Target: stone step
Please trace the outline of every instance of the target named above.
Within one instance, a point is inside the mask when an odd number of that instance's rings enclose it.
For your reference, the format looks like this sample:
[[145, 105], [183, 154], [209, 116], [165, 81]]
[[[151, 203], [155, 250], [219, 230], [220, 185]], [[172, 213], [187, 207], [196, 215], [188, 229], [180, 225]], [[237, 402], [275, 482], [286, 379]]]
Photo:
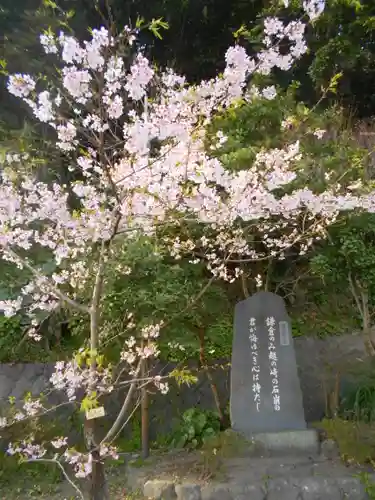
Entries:
[[304, 455], [318, 455], [320, 451], [320, 445], [318, 433], [315, 429], [302, 429], [304, 430], [286, 431], [276, 432], [258, 433], [252, 436], [252, 441], [256, 447], [274, 455], [279, 454], [283, 455], [298, 454], [302, 453]]
[[190, 483], [175, 484], [171, 481], [154, 479], [148, 481], [144, 484], [143, 491], [144, 497], [149, 500], [369, 500], [364, 487], [359, 478], [349, 476], [332, 478], [315, 476], [317, 477], [296, 477], [268, 479], [262, 482], [252, 484], [214, 483], [205, 485]]
[[299, 454], [295, 456], [241, 457], [225, 459], [217, 475], [205, 480], [188, 473], [192, 463], [188, 461], [188, 454], [182, 462], [183, 466], [175, 469], [170, 464], [174, 465], [182, 459], [177, 456], [171, 460], [161, 457], [148, 466], [137, 467], [127, 466], [128, 488], [142, 492], [145, 499], [152, 500], [369, 500], [359, 473], [368, 472], [370, 481], [375, 482], [375, 474], [359, 469], [346, 467], [338, 460], [328, 460], [323, 457], [303, 457]]

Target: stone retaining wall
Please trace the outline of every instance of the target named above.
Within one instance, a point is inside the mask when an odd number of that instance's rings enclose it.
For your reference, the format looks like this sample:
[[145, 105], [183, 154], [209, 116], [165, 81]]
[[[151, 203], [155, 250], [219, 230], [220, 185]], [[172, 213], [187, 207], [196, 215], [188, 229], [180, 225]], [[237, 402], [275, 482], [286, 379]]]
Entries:
[[[228, 457], [228, 451], [223, 453], [219, 450], [215, 461], [209, 461], [208, 454], [202, 461], [202, 453], [190, 452], [185, 451], [153, 454], [140, 465], [139, 461], [127, 461], [126, 470], [127, 487], [132, 491], [140, 491], [146, 500], [361, 500], [370, 500], [361, 481], [361, 475], [366, 469], [355, 466], [344, 466], [338, 458], [329, 459], [322, 453], [312, 455], [306, 454], [290, 454], [287, 449], [282, 454], [264, 456], [260, 449], [254, 448], [251, 443], [247, 443], [242, 450], [237, 449], [235, 455]], [[373, 483], [374, 473], [369, 471], [368, 480]]]
[[[344, 335], [321, 340], [309, 337], [295, 339], [296, 353], [304, 399], [304, 404], [307, 422], [312, 422], [321, 419], [325, 412], [325, 394], [334, 388], [336, 381], [336, 374], [340, 373], [341, 382], [345, 383], [350, 379], [353, 367], [366, 358], [363, 342], [359, 335]], [[174, 422], [185, 409], [192, 407], [200, 407], [204, 409], [215, 408], [210, 386], [205, 376], [201, 375], [197, 384], [190, 387], [173, 388], [167, 397], [157, 394], [152, 397], [150, 409], [152, 435], [169, 432]], [[53, 364], [0, 364], [0, 403], [7, 400], [10, 395], [20, 399], [27, 390], [37, 394], [47, 387], [50, 375], [53, 370]], [[223, 406], [227, 405], [229, 401], [229, 386], [230, 369], [216, 369], [213, 374]], [[122, 402], [118, 394], [110, 397], [109, 407], [106, 413], [115, 413]], [[228, 364], [228, 360], [218, 360], [218, 364]], [[166, 365], [160, 363], [160, 369]]]

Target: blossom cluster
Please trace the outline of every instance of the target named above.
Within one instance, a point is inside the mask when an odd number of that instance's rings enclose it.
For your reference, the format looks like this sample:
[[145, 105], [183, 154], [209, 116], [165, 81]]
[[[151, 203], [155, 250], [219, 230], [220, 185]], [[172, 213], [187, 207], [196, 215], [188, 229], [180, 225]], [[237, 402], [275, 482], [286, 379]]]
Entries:
[[154, 383], [156, 387], [161, 393], [162, 394], [166, 395], [169, 391], [169, 385], [167, 381], [161, 381], [161, 376], [155, 376], [153, 380]]
[[[64, 186], [43, 184], [32, 179], [24, 179], [19, 190], [5, 174], [0, 191], [0, 243], [4, 258], [14, 261], [15, 257], [7, 248], [28, 250], [34, 245], [44, 246], [53, 252], [57, 267], [69, 260], [69, 272], [58, 267], [51, 281], [34, 279], [20, 295], [33, 296], [35, 308], [51, 310], [59, 305], [61, 297], [56, 296], [54, 288], [64, 286], [83, 286], [87, 275], [83, 261], [93, 243], [112, 238], [114, 230], [133, 236], [138, 231], [149, 233], [161, 224], [173, 223], [177, 211], [185, 218], [191, 217], [218, 230], [214, 240], [220, 249], [207, 253], [205, 260], [211, 272], [222, 279], [233, 281], [241, 272], [239, 268], [230, 272], [222, 257], [221, 240], [238, 221], [262, 221], [276, 215], [291, 219], [302, 209], [307, 208], [313, 215], [324, 210], [327, 217], [332, 217], [344, 206], [358, 201], [346, 198], [338, 201], [333, 194], [325, 193], [325, 200], [306, 189], [280, 198], [272, 193], [292, 180], [291, 164], [298, 160], [298, 144], [286, 149], [259, 154], [251, 170], [228, 173], [217, 158], [211, 157], [205, 146], [206, 128], [219, 108], [234, 104], [245, 93], [248, 76], [255, 72], [267, 73], [274, 67], [286, 69], [305, 52], [304, 32], [306, 27], [300, 20], [285, 24], [275, 18], [267, 18], [264, 22], [265, 29], [264, 48], [257, 57], [250, 58], [241, 46], [230, 47], [225, 55], [226, 67], [222, 76], [188, 87], [184, 78], [168, 69], [157, 76], [159, 92], [151, 101], [147, 96], [156, 76], [155, 69], [141, 52], [136, 53], [128, 65], [116, 52], [116, 41], [105, 27], [92, 31], [91, 39], [82, 43], [70, 35], [45, 33], [40, 40], [47, 54], [61, 57], [62, 65], [62, 89], [38, 89], [43, 83], [21, 73], [9, 77], [8, 91], [27, 102], [38, 119], [51, 125], [56, 130], [56, 145], [71, 157], [69, 169], [78, 171], [86, 177], [86, 183], [76, 182], [71, 186], [82, 207], [75, 214], [68, 208], [68, 190]], [[1, 303], [7, 314], [14, 314], [24, 303], [22, 297], [12, 302]], [[292, 42], [290, 54], [280, 55], [277, 42], [286, 35]], [[226, 237], [226, 255], [241, 254], [231, 236]], [[126, 26], [120, 36], [132, 46], [136, 34]], [[218, 130], [214, 149], [224, 145], [227, 137]], [[275, 87], [266, 87], [261, 93], [267, 99], [275, 97]], [[80, 130], [85, 130], [85, 137], [92, 137], [84, 149]], [[175, 240], [171, 251], [177, 258], [181, 253]], [[73, 113], [64, 118], [64, 105], [72, 107]], [[199, 242], [192, 241], [188, 252], [195, 250]], [[313, 2], [306, 2], [305, 10], [310, 13]], [[157, 156], [151, 146], [156, 140], [158, 144]], [[289, 237], [278, 246], [289, 245]], [[32, 329], [29, 335], [39, 338]], [[191, 262], [199, 262], [196, 254]]]
[[[259, 60], [259, 72], [268, 76], [272, 68], [276, 67], [282, 70], [289, 70], [293, 64], [294, 60], [299, 58], [307, 52], [307, 46], [304, 39], [304, 34], [306, 26], [302, 21], [291, 21], [286, 25], [279, 19], [273, 17], [271, 18], [266, 18], [264, 22], [264, 44], [267, 49], [260, 52], [258, 56]], [[286, 36], [290, 42], [290, 48], [288, 54], [282, 54], [280, 50], [280, 43]]]
[[15, 423], [23, 421], [29, 418], [35, 418], [39, 416], [44, 413], [46, 409], [41, 399], [39, 398], [35, 398], [27, 397], [22, 404], [23, 405], [13, 409], [8, 416], [0, 417], [0, 430], [9, 427]]
[[78, 391], [84, 391], [89, 394], [94, 386], [97, 396], [110, 393], [114, 390], [111, 370], [108, 368], [93, 370], [86, 366], [81, 366], [74, 360], [69, 362], [60, 361], [55, 364], [55, 371], [51, 376], [50, 381], [54, 389], [65, 391], [67, 396], [70, 401], [74, 401], [76, 399]]
[[[146, 325], [141, 330], [141, 341], [137, 340], [134, 336], [131, 336], [125, 340], [123, 349], [120, 354], [120, 359], [126, 363], [129, 375], [135, 376], [137, 372], [136, 365], [142, 360], [156, 359], [160, 353], [157, 343], [163, 323]], [[148, 377], [149, 382], [154, 384], [157, 389], [163, 394], [167, 394], [169, 390], [169, 384], [165, 379], [168, 377], [161, 377], [160, 375], [152, 376]], [[184, 350], [183, 346], [175, 343], [172, 347]], [[135, 327], [134, 323], [131, 327]]]
[[159, 357], [158, 356], [160, 352], [157, 345], [156, 341], [160, 334], [161, 323], [153, 325], [147, 325], [141, 329], [141, 336], [143, 340], [140, 346], [139, 344], [133, 335], [124, 341], [124, 348], [121, 352], [120, 357], [121, 360], [126, 362], [130, 367], [130, 374], [134, 373], [135, 367], [135, 363], [140, 360]]
[[[61, 437], [56, 440], [51, 442], [52, 446], [52, 450], [48, 446], [34, 443], [34, 437], [17, 443], [8, 443], [7, 453], [12, 456], [18, 456], [27, 461], [33, 461], [45, 458], [56, 461], [68, 463], [72, 467], [77, 478], [85, 478], [91, 474], [93, 458], [91, 453], [85, 453], [79, 452], [72, 448], [67, 448], [68, 439], [65, 437]], [[116, 447], [102, 443], [99, 449], [99, 455], [101, 459], [110, 458], [117, 460], [119, 457]], [[53, 448], [59, 450], [59, 453], [53, 452]], [[66, 447], [64, 451], [60, 451], [62, 447]]]
[[10, 455], [14, 455], [18, 454], [22, 456], [27, 460], [35, 460], [44, 457], [47, 451], [43, 445], [33, 443], [29, 440], [25, 440], [18, 444], [8, 443], [7, 453]]

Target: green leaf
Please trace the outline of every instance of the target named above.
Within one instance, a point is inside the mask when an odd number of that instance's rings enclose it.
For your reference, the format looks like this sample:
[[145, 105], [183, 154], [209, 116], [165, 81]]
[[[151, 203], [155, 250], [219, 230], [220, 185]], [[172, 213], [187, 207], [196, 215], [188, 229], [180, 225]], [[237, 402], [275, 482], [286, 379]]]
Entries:
[[188, 436], [185, 434], [180, 434], [173, 442], [173, 446], [174, 446], [177, 448], [184, 448], [186, 444], [188, 441]]
[[192, 439], [192, 441], [190, 443], [190, 447], [194, 449], [198, 447], [199, 443], [200, 442], [196, 439]]
[[196, 434], [201, 434], [207, 422], [207, 416], [203, 413], [199, 414], [197, 414], [193, 420], [194, 425]]
[[80, 410], [81, 412], [85, 412], [94, 408], [98, 408], [98, 403], [95, 392], [91, 393], [93, 394], [88, 395], [81, 401]]
[[55, 9], [57, 8], [57, 4], [52, 0], [43, 0], [43, 5], [47, 7], [51, 7], [51, 8]]
[[209, 441], [211, 439], [217, 435], [217, 431], [211, 427], [205, 428], [202, 434], [202, 441], [205, 442]]
[[136, 28], [139, 29], [143, 26], [144, 22], [145, 22], [143, 17], [139, 17], [139, 15], [136, 20]]
[[245, 25], [242, 25], [239, 29], [234, 32], [233, 35], [234, 39], [238, 39], [241, 36], [250, 36], [250, 33], [247, 29]]
[[149, 26], [149, 29], [157, 38], [162, 39], [160, 32], [161, 29], [168, 29], [170, 25], [161, 18], [158, 19], [152, 19], [152, 20]]
[[192, 422], [196, 414], [196, 410], [195, 408], [191, 408], [191, 409], [186, 410], [183, 414], [182, 418], [184, 422], [188, 423]]
[[187, 432], [187, 438], [189, 441], [193, 439], [194, 438], [196, 434], [194, 424], [192, 424], [188, 426], [186, 430]]
[[340, 73], [335, 74], [331, 79], [328, 86], [328, 91], [333, 92], [331, 93], [336, 93], [338, 84], [343, 75], [343, 72], [338, 72]]

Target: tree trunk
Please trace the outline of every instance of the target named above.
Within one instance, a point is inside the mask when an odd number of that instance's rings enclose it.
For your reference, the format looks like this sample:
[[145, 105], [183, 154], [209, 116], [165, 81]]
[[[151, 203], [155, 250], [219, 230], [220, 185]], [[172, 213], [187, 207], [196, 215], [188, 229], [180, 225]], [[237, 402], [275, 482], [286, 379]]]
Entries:
[[368, 298], [367, 293], [363, 292], [362, 291], [361, 296], [363, 308], [363, 334], [365, 346], [367, 351], [370, 356], [375, 356], [375, 350], [374, 345], [372, 340], [371, 323], [368, 302]]
[[362, 310], [361, 317], [362, 315], [362, 329], [363, 341], [365, 345], [366, 350], [369, 356], [375, 356], [375, 351], [374, 346], [372, 342], [371, 335], [371, 326], [370, 313], [368, 303], [368, 296], [366, 291], [362, 287], [358, 286], [359, 291], [358, 293]]
[[199, 357], [200, 363], [208, 379], [213, 396], [215, 404], [220, 420], [222, 428], [226, 428], [229, 427], [230, 423], [228, 418], [223, 411], [217, 387], [214, 381], [210, 370], [208, 366], [206, 361], [205, 350], [205, 336], [203, 328], [199, 328], [198, 331], [200, 346], [200, 353]]
[[[98, 424], [96, 419], [86, 419], [85, 424], [85, 432], [86, 444], [91, 455], [92, 459], [92, 472], [90, 477], [89, 496], [90, 500], [109, 500], [108, 492], [106, 482], [104, 464], [100, 457], [100, 441], [98, 433]], [[102, 243], [98, 264], [98, 268], [95, 281], [90, 310], [90, 347], [91, 351], [90, 360], [90, 370], [94, 375], [97, 369], [96, 356], [99, 346], [99, 329], [100, 307], [100, 300], [103, 280], [104, 262], [104, 256], [106, 249], [105, 244]], [[89, 389], [91, 393], [95, 392], [95, 384], [92, 383]]]
[[375, 356], [375, 350], [374, 343], [372, 339], [371, 322], [368, 300], [368, 295], [367, 291], [361, 284], [358, 280], [352, 277], [351, 273], [348, 274], [348, 279], [351, 291], [359, 312], [362, 320], [362, 334], [364, 343], [367, 353], [371, 356]]
[[[142, 458], [148, 458], [150, 449], [149, 444], [149, 395], [146, 387], [142, 387], [141, 392], [141, 418], [142, 452]], [[142, 362], [141, 380], [147, 377], [147, 361], [144, 359]]]
[[92, 472], [90, 478], [88, 495], [90, 500], [109, 500], [109, 495], [105, 475], [105, 469], [103, 461], [100, 458], [100, 453], [97, 448], [100, 441], [98, 438], [98, 427], [96, 419], [90, 420], [85, 420], [85, 433], [86, 441], [92, 456]]

